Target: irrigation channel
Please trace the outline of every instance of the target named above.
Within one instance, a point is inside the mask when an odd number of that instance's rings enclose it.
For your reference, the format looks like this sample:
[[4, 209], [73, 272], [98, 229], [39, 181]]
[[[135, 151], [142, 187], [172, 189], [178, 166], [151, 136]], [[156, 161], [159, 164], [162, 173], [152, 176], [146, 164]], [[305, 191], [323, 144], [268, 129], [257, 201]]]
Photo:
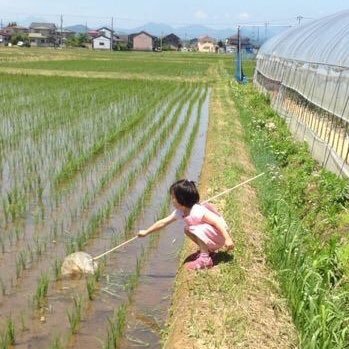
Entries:
[[[139, 239], [102, 261], [95, 276], [66, 279], [61, 279], [60, 268], [62, 261], [67, 254], [82, 249], [94, 256], [129, 238], [139, 229], [148, 226], [156, 219], [170, 212], [168, 189], [173, 181], [188, 174], [191, 179], [198, 180], [204, 155], [208, 117], [209, 88], [198, 84], [169, 84], [155, 91], [148, 85], [147, 110], [140, 109], [144, 101], [135, 90], [120, 96], [120, 102], [104, 110], [106, 116], [96, 124], [93, 118], [98, 109], [90, 110], [83, 120], [78, 116], [70, 118], [60, 113], [50, 120], [38, 117], [29, 123], [17, 116], [15, 125], [4, 109], [0, 126], [4, 136], [1, 140], [2, 150], [1, 171], [2, 206], [0, 212], [2, 234], [0, 238], [0, 344], [11, 343], [11, 327], [16, 331], [14, 348], [113, 348], [113, 342], [119, 342], [122, 348], [145, 347], [160, 348], [160, 331], [164, 324], [170, 303], [171, 290], [178, 265], [178, 255], [183, 239], [183, 227], [178, 223], [162, 232], [143, 239]], [[22, 97], [23, 107], [39, 108], [41, 115], [45, 114], [44, 108], [32, 105], [29, 97]], [[115, 113], [121, 117], [127, 110], [127, 117], [114, 122]], [[17, 88], [4, 92], [15, 95]], [[77, 84], [76, 90], [89, 88]], [[70, 82], [62, 79], [63, 86]], [[104, 102], [112, 97], [104, 96]]]

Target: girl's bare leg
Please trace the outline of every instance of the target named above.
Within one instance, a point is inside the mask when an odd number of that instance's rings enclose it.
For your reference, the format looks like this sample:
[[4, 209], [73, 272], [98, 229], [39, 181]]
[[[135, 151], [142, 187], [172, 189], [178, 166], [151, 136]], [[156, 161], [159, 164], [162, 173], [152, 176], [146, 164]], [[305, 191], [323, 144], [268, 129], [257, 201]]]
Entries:
[[185, 229], [184, 230], [185, 235], [193, 241], [199, 248], [201, 253], [209, 253], [208, 247], [207, 246], [203, 241], [198, 238], [193, 234], [189, 231]]

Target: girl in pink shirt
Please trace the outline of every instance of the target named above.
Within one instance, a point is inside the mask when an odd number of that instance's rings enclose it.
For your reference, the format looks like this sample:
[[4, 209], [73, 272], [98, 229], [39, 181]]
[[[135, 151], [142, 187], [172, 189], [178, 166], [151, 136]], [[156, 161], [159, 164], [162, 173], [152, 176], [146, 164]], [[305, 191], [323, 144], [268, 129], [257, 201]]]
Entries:
[[187, 268], [193, 270], [213, 267], [213, 262], [211, 257], [213, 252], [225, 246], [227, 250], [234, 249], [234, 244], [229, 234], [227, 225], [223, 218], [212, 205], [206, 203], [202, 204], [199, 203], [200, 197], [194, 182], [182, 179], [176, 182], [170, 187], [170, 193], [175, 210], [167, 217], [156, 222], [147, 229], [138, 231], [138, 237], [144, 237], [151, 233], [159, 230], [176, 220], [183, 220], [185, 224], [184, 232], [199, 248], [198, 252], [194, 255], [194, 260], [186, 264]]

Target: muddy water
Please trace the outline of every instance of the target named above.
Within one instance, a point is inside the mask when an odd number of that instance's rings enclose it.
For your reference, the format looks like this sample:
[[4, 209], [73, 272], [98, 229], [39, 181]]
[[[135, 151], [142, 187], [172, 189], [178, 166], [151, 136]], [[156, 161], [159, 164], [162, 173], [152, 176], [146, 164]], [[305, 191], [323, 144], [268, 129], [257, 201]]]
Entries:
[[[134, 295], [133, 300], [128, 314], [126, 332], [122, 343], [121, 348], [161, 348], [161, 331], [166, 320], [171, 300], [171, 294], [174, 280], [178, 267], [184, 267], [178, 265], [178, 257], [184, 238], [182, 223], [175, 223], [167, 228], [161, 233], [158, 248], [154, 250], [146, 266], [141, 275], [139, 285]], [[191, 158], [184, 177], [188, 178], [195, 181], [199, 181], [202, 166], [205, 152], [206, 136], [208, 121], [208, 105], [209, 97], [207, 97], [203, 106], [199, 132], [194, 145]], [[163, 195], [162, 188], [158, 188], [155, 194], [157, 201]], [[171, 183], [176, 179], [169, 177]], [[166, 183], [168, 188], [170, 184]]]
[[[18, 329], [17, 342], [16, 348], [47, 348], [54, 335], [60, 336], [69, 348], [97, 348], [101, 347], [106, 338], [107, 317], [111, 317], [115, 308], [124, 303], [128, 303], [128, 298], [124, 283], [135, 269], [137, 258], [141, 258], [142, 249], [147, 251], [138, 288], [136, 290], [129, 310], [127, 331], [125, 347], [134, 346], [139, 338], [138, 346], [144, 343], [151, 343], [150, 347], [157, 347], [159, 340], [158, 330], [162, 325], [165, 318], [169, 302], [170, 291], [177, 268], [177, 255], [183, 236], [181, 227], [177, 225], [162, 233], [157, 248], [149, 248], [149, 239], [141, 239], [109, 258], [100, 286], [99, 293], [93, 302], [85, 301], [84, 319], [77, 336], [69, 337], [69, 324], [67, 318], [67, 309], [72, 309], [72, 297], [76, 294], [81, 294], [87, 297], [85, 279], [67, 280], [55, 284], [50, 293], [47, 309], [41, 313], [29, 310], [23, 313], [23, 326], [19, 325], [25, 331]], [[122, 227], [125, 222], [125, 217], [131, 209], [131, 202], [137, 198], [136, 193], [143, 190], [145, 183], [141, 177], [129, 194], [130, 202], [117, 210], [118, 214], [113, 217], [104, 228], [99, 238], [91, 242], [89, 252], [94, 255], [109, 248], [115, 234], [115, 227]], [[150, 224], [154, 221], [156, 213], [164, 198], [164, 194], [174, 179], [175, 165], [179, 160], [179, 154], [173, 161], [164, 179], [160, 181], [154, 192], [150, 208], [138, 223], [140, 228]], [[16, 307], [25, 309], [26, 305], [30, 304], [33, 291], [32, 282], [34, 273], [38, 278], [41, 269], [45, 270], [45, 262], [34, 271], [27, 271], [31, 276], [27, 281], [23, 283], [20, 300], [14, 286], [14, 294], [2, 298], [2, 311], [6, 308], [0, 317], [4, 320], [11, 312], [11, 304], [16, 303]], [[200, 173], [204, 148], [208, 114], [207, 99], [203, 108], [200, 131], [195, 145], [188, 176], [192, 179]], [[183, 141], [178, 150], [178, 154], [182, 153]], [[152, 306], [154, 303], [160, 307]], [[196, 113], [195, 107], [192, 114]], [[176, 240], [172, 238], [175, 234]]]
[[[37, 330], [40, 332], [40, 328], [45, 331], [45, 327], [50, 328], [62, 329], [66, 332], [68, 326], [62, 326], [61, 319], [66, 317], [66, 306], [60, 302], [71, 298], [76, 293], [81, 293], [86, 286], [84, 280], [80, 282], [71, 282], [63, 283], [61, 289], [57, 289], [53, 297], [49, 298], [50, 311], [45, 314], [45, 325], [40, 325], [37, 329], [35, 325], [28, 335], [24, 336], [23, 342], [26, 343], [32, 340], [31, 333]], [[8, 301], [10, 297], [3, 297], [3, 301], [1, 309], [3, 314], [10, 314], [13, 302], [20, 308], [25, 308], [26, 304], [30, 305], [34, 286], [41, 273], [47, 269], [47, 258], [43, 258], [42, 263], [37, 264], [35, 269], [31, 268], [30, 272], [24, 274], [21, 279], [21, 288], [14, 287], [12, 297], [14, 301]], [[122, 227], [124, 223], [125, 217], [129, 214], [131, 209], [141, 192], [143, 191], [146, 184], [146, 177], [140, 176], [133, 188], [128, 193], [127, 200], [122, 201], [122, 206], [118, 208], [118, 214], [115, 220], [110, 221], [113, 227]], [[95, 242], [89, 252], [95, 255], [101, 251], [107, 249], [107, 244], [111, 239], [110, 229], [106, 229], [107, 233], [95, 240]], [[51, 257], [63, 255], [64, 251], [64, 246], [56, 245], [55, 251], [51, 251]], [[187, 110], [186, 103], [179, 118], [179, 122], [182, 122]], [[154, 167], [159, 160], [159, 157], [150, 163], [150, 167]], [[34, 314], [34, 318], [37, 320], [39, 314]], [[7, 266], [15, 266], [13, 260], [13, 264], [8, 263]], [[160, 157], [164, 150], [160, 149]], [[32, 318], [27, 318], [31, 323]], [[180, 127], [177, 125], [174, 131]], [[42, 335], [42, 340], [46, 336]], [[174, 137], [171, 135], [170, 140]], [[169, 145], [165, 144], [165, 148]], [[25, 277], [30, 275], [30, 278]], [[2, 318], [0, 313], [0, 319]]]
[[[112, 316], [114, 311], [120, 304], [125, 303], [125, 292], [122, 280], [127, 278], [134, 268], [137, 261], [140, 257], [142, 249], [146, 251], [146, 256], [143, 264], [146, 268], [149, 260], [153, 260], [154, 248], [149, 246], [149, 239], [139, 239], [126, 247], [126, 248], [111, 256], [106, 269], [107, 276], [102, 285], [102, 293], [107, 293], [104, 298], [109, 295], [110, 301], [108, 302], [98, 299], [94, 300], [95, 311], [91, 312], [85, 321], [72, 347], [95, 348], [101, 340], [105, 341], [106, 337], [106, 328], [107, 318]], [[164, 200], [164, 193], [168, 192], [168, 187], [174, 180], [173, 176], [186, 146], [186, 142], [182, 142], [178, 149], [177, 153], [170, 166], [164, 179], [158, 184], [152, 197], [152, 201], [149, 205], [149, 209], [144, 212], [143, 218], [139, 220], [137, 229], [153, 223], [156, 213]], [[167, 280], [166, 283], [174, 278], [176, 269], [176, 264], [172, 258], [169, 265], [173, 268], [172, 272], [165, 271]], [[168, 291], [168, 284], [166, 286], [159, 288], [159, 297], [164, 296], [165, 290]], [[150, 289], [149, 298], [158, 302], [158, 296]], [[188, 139], [194, 118], [192, 117], [190, 126], [184, 138]], [[114, 217], [110, 225], [118, 226], [118, 217]], [[196, 115], [197, 108], [194, 108], [193, 115]], [[137, 289], [143, 285], [142, 279]], [[168, 309], [165, 305], [164, 309]], [[166, 270], [166, 265], [164, 264]]]
[[[88, 221], [88, 218], [99, 209], [102, 204], [110, 197], [120, 185], [123, 179], [123, 171], [120, 176], [116, 177], [109, 185], [108, 191], [103, 192], [94, 201], [92, 206], [87, 210], [79, 215], [79, 219], [72, 219], [70, 213], [73, 207], [78, 205], [82, 198], [80, 193], [88, 190], [89, 185], [85, 184], [87, 188], [75, 188], [76, 195], [69, 199], [56, 210], [54, 218], [51, 214], [52, 221], [58, 218], [64, 219], [64, 226], [65, 234], [60, 237], [49, 237], [50, 228], [53, 229], [49, 222], [43, 226], [36, 225], [28, 219], [25, 234], [19, 241], [16, 241], [9, 246], [5, 246], [7, 253], [0, 255], [0, 273], [2, 281], [6, 286], [8, 290], [18, 282], [15, 277], [16, 259], [19, 251], [27, 250], [29, 246], [34, 245], [32, 240], [35, 236], [40, 236], [41, 241], [47, 239], [49, 247], [53, 248], [53, 252], [48, 252], [58, 256], [62, 255], [58, 246], [59, 242], [63, 242], [68, 239], [75, 232], [81, 230], [81, 222]], [[126, 166], [125, 170], [129, 172], [135, 169], [140, 161], [142, 152]], [[27, 268], [31, 268], [40, 262], [34, 259]], [[21, 276], [26, 278], [26, 272]], [[172, 118], [172, 111], [168, 116]], [[57, 241], [52, 245], [52, 240]], [[100, 166], [96, 166], [100, 172]], [[161, 131], [163, 125], [158, 129]], [[156, 114], [155, 120], [159, 117]], [[23, 281], [22, 277], [19, 281]], [[14, 235], [14, 232], [9, 233]], [[184, 115], [185, 109], [182, 113]], [[168, 121], [166, 119], [165, 125]]]

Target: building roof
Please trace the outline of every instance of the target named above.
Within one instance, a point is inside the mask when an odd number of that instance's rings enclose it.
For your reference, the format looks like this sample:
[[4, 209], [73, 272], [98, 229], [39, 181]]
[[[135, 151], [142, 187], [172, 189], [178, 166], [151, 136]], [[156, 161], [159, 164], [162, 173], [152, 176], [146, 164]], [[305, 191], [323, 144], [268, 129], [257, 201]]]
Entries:
[[150, 34], [145, 31], [140, 31], [142, 32], [134, 33], [129, 35], [129, 38], [132, 39], [137, 36], [143, 34], [144, 34], [152, 38], [153, 39], [154, 39], [157, 37]]
[[206, 35], [207, 36], [200, 37], [198, 40], [199, 43], [211, 43], [215, 44], [216, 40], [215, 42], [215, 39]]
[[55, 30], [57, 28], [55, 24], [53, 23], [34, 22], [29, 26], [29, 28], [34, 29], [48, 29]]
[[45, 39], [48, 37], [46, 36], [45, 36], [41, 33], [29, 33], [28, 35], [29, 39]]
[[92, 39], [94, 40], [102, 38], [109, 40], [108, 41], [111, 39], [102, 34], [101, 34], [97, 36]]
[[102, 27], [101, 27], [97, 29], [96, 30], [96, 31], [107, 30], [111, 32], [113, 31], [114, 33], [115, 31], [108, 27], [104, 26]]
[[13, 29], [24, 30], [28, 30], [28, 28], [23, 26], [15, 25], [14, 26], [10, 25], [11, 26], [8, 26], [2, 29], [12, 28]]

